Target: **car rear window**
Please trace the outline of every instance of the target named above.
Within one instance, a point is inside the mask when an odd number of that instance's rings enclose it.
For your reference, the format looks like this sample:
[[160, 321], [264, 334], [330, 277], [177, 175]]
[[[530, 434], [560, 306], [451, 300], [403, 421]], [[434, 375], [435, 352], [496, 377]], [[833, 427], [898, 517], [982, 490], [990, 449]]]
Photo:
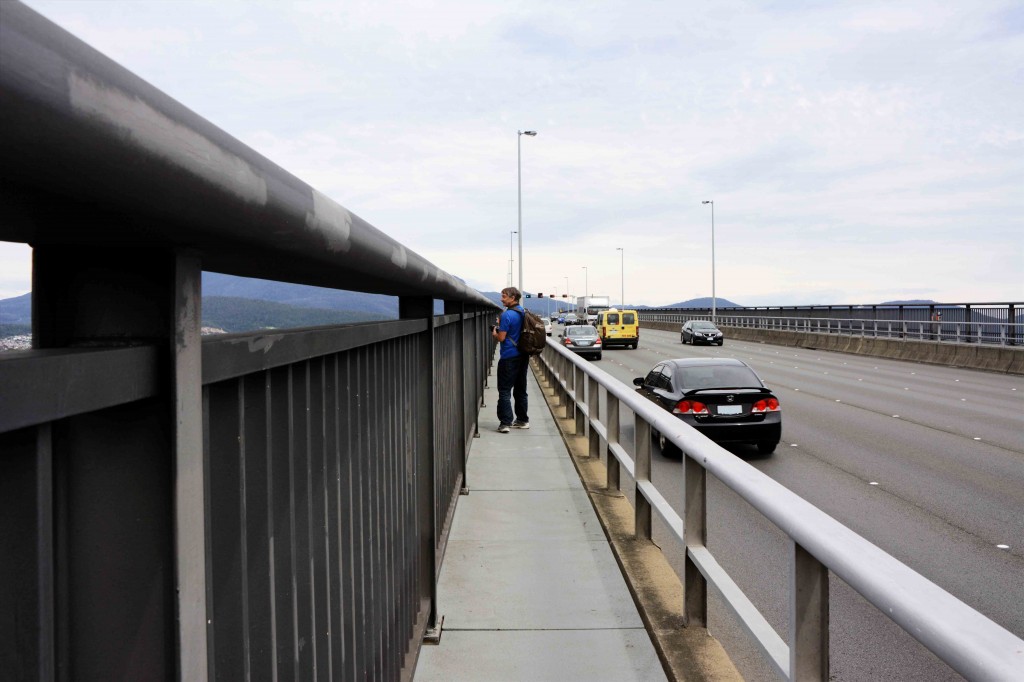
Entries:
[[623, 324], [631, 325], [636, 323], [635, 319], [635, 315], [632, 313], [623, 313]]
[[619, 324], [619, 314], [606, 314], [606, 324], [613, 324], [615, 325]]
[[574, 326], [566, 329], [566, 334], [573, 337], [578, 337], [597, 336], [597, 331], [595, 328], [588, 326]]
[[685, 390], [708, 388], [724, 388], [761, 387], [761, 383], [754, 372], [750, 368], [739, 366], [705, 366], [701, 367], [685, 367], [677, 369], [676, 382]]

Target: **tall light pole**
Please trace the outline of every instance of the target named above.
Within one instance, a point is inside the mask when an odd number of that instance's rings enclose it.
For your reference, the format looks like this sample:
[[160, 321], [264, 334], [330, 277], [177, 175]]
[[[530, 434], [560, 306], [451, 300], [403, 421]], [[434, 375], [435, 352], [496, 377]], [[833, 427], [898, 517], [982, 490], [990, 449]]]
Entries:
[[566, 283], [566, 287], [565, 291], [567, 299], [567, 306], [574, 306], [571, 299], [571, 293], [569, 290], [569, 280], [568, 276], [564, 277]]
[[624, 247], [617, 247], [616, 250], [620, 251], [620, 298], [620, 308], [624, 308]]
[[513, 264], [514, 260], [513, 253], [513, 244], [514, 240], [513, 238], [517, 233], [517, 231], [510, 231], [510, 254], [508, 276], [508, 285], [509, 287], [513, 286]]
[[519, 289], [521, 294], [525, 295], [523, 292], [523, 266], [522, 243], [522, 203], [521, 199], [522, 195], [521, 186], [521, 135], [536, 136], [538, 132], [531, 130], [526, 131], [517, 131], [517, 159], [518, 181], [518, 212], [519, 256]]
[[714, 200], [704, 200], [702, 204], [711, 204], [711, 215], [712, 219], [711, 223], [712, 227], [712, 322], [716, 324], [716, 304], [715, 281], [715, 257], [714, 234]]
[[588, 266], [582, 266], [585, 272], [585, 284], [584, 297], [589, 297], [588, 272]]

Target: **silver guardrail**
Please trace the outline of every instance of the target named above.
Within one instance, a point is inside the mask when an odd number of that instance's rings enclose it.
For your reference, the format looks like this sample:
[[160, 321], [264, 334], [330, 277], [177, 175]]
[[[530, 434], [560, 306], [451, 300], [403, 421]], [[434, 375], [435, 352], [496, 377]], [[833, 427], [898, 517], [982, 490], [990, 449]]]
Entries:
[[724, 326], [776, 331], [843, 335], [870, 338], [924, 341], [955, 344], [975, 344], [987, 346], [1024, 346], [1024, 304], [1009, 304], [973, 307], [969, 304], [941, 306], [932, 306], [931, 311], [921, 307], [902, 308], [879, 306], [863, 310], [847, 307], [840, 309], [817, 310], [813, 308], [764, 310], [733, 308], [719, 309], [713, 317], [710, 309], [645, 309], [638, 311], [641, 322], [664, 322], [681, 324], [689, 320], [712, 320]]
[[[550, 340], [538, 365], [558, 394], [565, 418], [575, 420], [577, 434], [586, 434], [591, 458], [607, 453], [607, 486], [618, 490], [623, 469], [635, 480], [635, 532], [638, 539], [651, 540], [652, 510], [671, 528], [673, 541], [685, 548], [683, 621], [688, 626], [707, 627], [708, 589], [715, 590], [777, 672], [788, 680], [829, 679], [829, 570], [954, 670], [970, 680], [1020, 680], [1024, 665], [1024, 641], [753, 467], [637, 394], [634, 389]], [[707, 513], [706, 480], [710, 473], [784, 532], [791, 541], [789, 595], [790, 629], [784, 638], [779, 635], [714, 557], [706, 543]], [[651, 428], [661, 432], [684, 453], [683, 516], [678, 515], [651, 480]], [[620, 443], [620, 410], [624, 406], [635, 414], [635, 460]], [[599, 414], [599, 389], [605, 390], [607, 414]]]

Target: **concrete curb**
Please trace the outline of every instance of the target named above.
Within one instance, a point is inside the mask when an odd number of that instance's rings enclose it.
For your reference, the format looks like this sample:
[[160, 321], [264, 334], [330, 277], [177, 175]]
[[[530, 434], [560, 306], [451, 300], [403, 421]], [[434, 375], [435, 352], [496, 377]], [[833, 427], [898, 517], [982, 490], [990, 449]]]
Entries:
[[602, 459], [588, 457], [588, 442], [585, 435], [575, 435], [575, 421], [559, 416], [564, 410], [552, 387], [544, 381], [542, 373], [533, 368], [535, 377], [583, 484], [668, 678], [674, 682], [716, 681], [731, 682], [743, 679], [719, 642], [703, 628], [685, 628], [682, 621], [682, 585], [658, 546], [651, 542], [637, 540], [634, 533], [634, 511], [627, 498], [619, 490], [610, 490], [606, 487], [607, 471]]

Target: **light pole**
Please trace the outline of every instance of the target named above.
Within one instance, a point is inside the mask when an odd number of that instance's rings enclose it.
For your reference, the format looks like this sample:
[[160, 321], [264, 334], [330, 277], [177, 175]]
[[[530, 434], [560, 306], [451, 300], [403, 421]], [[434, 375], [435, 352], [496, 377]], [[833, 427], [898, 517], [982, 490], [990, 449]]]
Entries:
[[513, 238], [517, 233], [517, 231], [510, 231], [510, 254], [508, 276], [508, 285], [510, 288], [513, 284], [513, 264], [514, 260], [513, 253], [513, 244], [514, 240]]
[[712, 322], [716, 324], [716, 304], [715, 281], [715, 257], [714, 234], [714, 200], [704, 200], [701, 204], [711, 204], [712, 230]]
[[565, 291], [567, 299], [567, 312], [569, 307], [574, 306], [571, 299], [571, 293], [569, 290], [569, 279], [567, 275], [564, 279], [565, 279], [566, 285]]
[[624, 308], [624, 247], [617, 247], [616, 250], [620, 251], [620, 308]]
[[588, 266], [582, 266], [585, 272], [585, 284], [584, 297], [589, 296], [588, 273]]
[[521, 198], [522, 194], [521, 187], [521, 135], [536, 136], [538, 132], [531, 130], [526, 131], [517, 131], [517, 157], [518, 185], [518, 207], [519, 261], [519, 289], [521, 294], [525, 295], [523, 292], [523, 268], [522, 245], [522, 203]]

